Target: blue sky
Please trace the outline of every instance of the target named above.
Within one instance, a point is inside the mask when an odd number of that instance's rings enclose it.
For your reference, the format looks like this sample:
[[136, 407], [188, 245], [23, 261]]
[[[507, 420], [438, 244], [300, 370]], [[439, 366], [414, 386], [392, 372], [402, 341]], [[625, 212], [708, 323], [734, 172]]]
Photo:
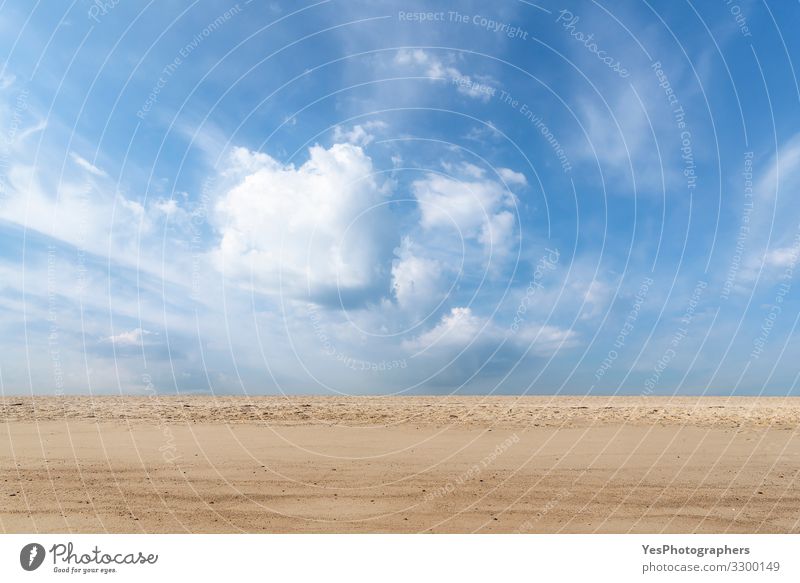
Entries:
[[0, 8], [0, 384], [4, 393], [435, 394], [797, 394], [798, 256], [800, 252], [800, 93], [794, 66], [800, 51], [794, 30], [800, 8], [792, 2], [461, 2], [109, 2], [4, 2]]

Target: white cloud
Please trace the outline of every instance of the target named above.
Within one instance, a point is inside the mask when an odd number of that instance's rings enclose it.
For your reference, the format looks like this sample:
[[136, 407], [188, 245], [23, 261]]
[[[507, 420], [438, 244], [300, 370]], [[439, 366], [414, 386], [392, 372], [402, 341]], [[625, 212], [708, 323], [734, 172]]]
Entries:
[[587, 159], [598, 158], [601, 163], [618, 172], [627, 173], [636, 156], [642, 153], [639, 148], [649, 137], [647, 120], [641, 107], [631, 93], [622, 91], [616, 98], [617, 102], [607, 109], [604, 104], [586, 101], [581, 104], [581, 110], [585, 123], [586, 137], [590, 143], [577, 150]]
[[[676, 184], [685, 189], [686, 179], [683, 174], [683, 161], [680, 165], [668, 154], [679, 134], [674, 132], [674, 123], [671, 112], [667, 115], [663, 114], [661, 108], [667, 104], [657, 85], [637, 87], [637, 94], [626, 84], [616, 83], [602, 91], [603, 99], [581, 99], [578, 104], [582, 127], [579, 133], [555, 137], [560, 142], [569, 145], [568, 150], [594, 170], [599, 165], [608, 183], [613, 185], [613, 192], [632, 191], [634, 178], [637, 190], [655, 193], [661, 192], [662, 185], [668, 188]], [[698, 160], [702, 153], [698, 135], [694, 144], [694, 155]], [[649, 112], [648, 107], [653, 107], [655, 111]], [[680, 140], [675, 147], [680, 147]]]
[[43, 130], [47, 127], [47, 122], [43, 119], [36, 122], [32, 125], [20, 131], [15, 141], [19, 144], [29, 137]]
[[[457, 171], [464, 175], [472, 178], [479, 179], [484, 177], [486, 173], [484, 169], [476, 165], [467, 162], [463, 162], [459, 167]], [[449, 171], [454, 171], [452, 166], [448, 164], [442, 165]]]
[[92, 250], [101, 248], [102, 238], [101, 230], [105, 233], [110, 220], [104, 204], [102, 210], [96, 200], [92, 200], [92, 185], [75, 183], [65, 179], [57, 185], [58, 199], [47, 194], [48, 188], [39, 182], [39, 174], [31, 167], [16, 165], [9, 170], [9, 182], [11, 194], [0, 208], [0, 218], [77, 246]]
[[425, 75], [432, 78], [444, 80], [455, 85], [460, 94], [486, 102], [493, 96], [496, 91], [491, 78], [487, 76], [472, 76], [464, 74], [455, 67], [444, 63], [436, 57], [421, 49], [415, 49], [411, 50], [403, 49], [396, 54], [394, 61], [396, 65], [418, 67], [423, 69]]
[[106, 340], [116, 346], [124, 347], [133, 346], [142, 346], [145, 335], [146, 336], [154, 335], [155, 333], [141, 328], [138, 328], [108, 337]]
[[764, 173], [755, 188], [755, 196], [761, 199], [770, 199], [775, 197], [783, 188], [796, 186], [800, 179], [800, 134], [797, 134], [779, 149], [770, 162], [768, 171]]
[[350, 130], [346, 130], [339, 126], [334, 127], [334, 141], [339, 143], [343, 142], [361, 146], [367, 146], [375, 139], [374, 130], [381, 130], [387, 127], [386, 122], [376, 121], [371, 121], [364, 124], [358, 124], [353, 126]]
[[160, 200], [156, 202], [154, 206], [157, 211], [167, 216], [174, 216], [178, 212], [179, 208], [176, 200], [172, 199], [168, 199], [166, 200]]
[[[177, 248], [187, 239], [186, 233], [174, 233], [176, 241], [168, 233], [169, 243], [178, 242], [171, 255], [172, 267], [165, 270], [163, 251], [165, 232], [160, 232], [157, 237], [151, 237], [163, 216], [159, 201], [146, 208], [137, 201], [127, 198], [120, 192], [108, 191], [102, 181], [96, 181], [82, 169], [72, 168], [61, 174], [40, 165], [36, 167], [15, 163], [9, 167], [7, 182], [7, 195], [0, 207], [0, 219], [37, 232], [56, 241], [60, 241], [80, 249], [88, 255], [106, 258], [119, 266], [131, 267], [164, 280], [179, 284], [189, 284], [190, 271], [178, 265], [198, 261], [177, 252]], [[171, 226], [176, 226], [177, 219], [173, 216]]]
[[497, 169], [497, 173], [502, 179], [505, 182], [510, 186], [527, 186], [527, 180], [524, 174], [512, 170], [508, 168], [501, 168], [503, 167]]
[[416, 350], [425, 349], [435, 346], [442, 348], [452, 348], [461, 349], [467, 346], [478, 337], [482, 329], [486, 324], [486, 320], [475, 316], [469, 307], [454, 307], [447, 313], [443, 315], [439, 323], [431, 329], [423, 333], [411, 341], [407, 342], [407, 346]]
[[0, 77], [0, 90], [4, 90], [8, 88], [13, 85], [16, 80], [15, 75], [11, 74], [2, 74]]
[[497, 255], [510, 249], [508, 243], [512, 238], [515, 225], [514, 215], [510, 212], [516, 204], [516, 197], [498, 181], [482, 178], [467, 166], [465, 168], [467, 177], [463, 180], [433, 174], [412, 184], [412, 191], [419, 204], [421, 215], [421, 226], [426, 229], [457, 229], [462, 237], [479, 241], [486, 247], [493, 246]]
[[145, 210], [143, 205], [138, 202], [118, 194], [117, 199], [117, 203], [140, 221], [145, 214]]
[[576, 297], [583, 296], [583, 309], [580, 317], [585, 320], [593, 318], [599, 315], [607, 307], [610, 302], [613, 289], [607, 284], [597, 279], [593, 279], [588, 285], [583, 281], [577, 281], [572, 286]]
[[796, 246], [794, 247], [785, 247], [771, 250], [767, 255], [765, 260], [767, 264], [774, 267], [783, 268], [791, 267], [797, 264], [800, 253], [800, 249]]
[[234, 150], [228, 175], [236, 184], [221, 196], [216, 205], [216, 223], [222, 238], [214, 255], [218, 266], [226, 275], [244, 282], [253, 281], [261, 290], [282, 291], [292, 296], [299, 296], [362, 291], [374, 286], [383, 277], [389, 276], [381, 271], [388, 263], [396, 241], [386, 205], [386, 191], [376, 181], [371, 160], [360, 147], [349, 144], [335, 144], [329, 150], [317, 145], [309, 149], [309, 160], [299, 167], [284, 165], [267, 155], [238, 148]]
[[98, 177], [107, 177], [107, 173], [101, 169], [91, 163], [79, 155], [74, 152], [70, 152], [70, 156], [77, 165], [91, 174]]
[[437, 175], [432, 175], [427, 178], [413, 182], [412, 190], [420, 206], [422, 226], [426, 228], [455, 227], [464, 233], [466, 237], [476, 237], [481, 227], [497, 207], [505, 206], [505, 192], [495, 183], [490, 181], [472, 182], [465, 182]]
[[574, 331], [562, 329], [554, 325], [528, 324], [513, 332], [508, 328], [501, 327], [492, 320], [475, 315], [470, 307], [455, 307], [443, 316], [437, 325], [413, 339], [403, 344], [409, 350], [432, 352], [446, 351], [453, 352], [462, 350], [468, 347], [482, 348], [493, 347], [505, 339], [508, 346], [520, 352], [526, 351], [537, 356], [550, 356], [560, 349], [574, 347], [577, 343], [577, 335]]
[[577, 333], [573, 330], [564, 329], [551, 325], [542, 325], [533, 324], [521, 327], [517, 334], [512, 340], [520, 347], [526, 349], [530, 346], [530, 353], [542, 357], [548, 357], [560, 350], [574, 347], [579, 344]]
[[[791, 265], [793, 255], [797, 253], [799, 231], [797, 227], [795, 194], [800, 186], [800, 134], [796, 134], [786, 142], [769, 158], [763, 164], [757, 156], [753, 162], [753, 174], [759, 178], [753, 180], [753, 209], [747, 220], [748, 229], [739, 270], [735, 272], [736, 282], [732, 289], [738, 293], [749, 293], [757, 279], [769, 284], [781, 276], [780, 270]], [[743, 185], [738, 172], [734, 188], [741, 191]], [[737, 201], [736, 211], [742, 213], [742, 203]]]
[[351, 130], [347, 131], [343, 130], [340, 125], [335, 127], [334, 134], [334, 141], [339, 142], [344, 142], [362, 146], [366, 146], [374, 140], [374, 136], [370, 134], [360, 125], [355, 125]]
[[438, 260], [418, 256], [415, 254], [411, 240], [405, 237], [400, 248], [395, 251], [397, 257], [392, 266], [392, 285], [398, 305], [402, 308], [418, 312], [436, 305], [441, 300], [444, 289], [443, 274], [444, 268]]
[[483, 142], [490, 139], [496, 140], [502, 137], [502, 135], [497, 129], [494, 123], [490, 121], [486, 121], [484, 125], [472, 127], [463, 138], [474, 141]]
[[490, 216], [488, 220], [483, 224], [478, 240], [484, 247], [488, 254], [490, 252], [493, 257], [505, 257], [511, 253], [514, 247], [514, 227], [516, 223], [513, 213], [507, 210], [505, 210]]

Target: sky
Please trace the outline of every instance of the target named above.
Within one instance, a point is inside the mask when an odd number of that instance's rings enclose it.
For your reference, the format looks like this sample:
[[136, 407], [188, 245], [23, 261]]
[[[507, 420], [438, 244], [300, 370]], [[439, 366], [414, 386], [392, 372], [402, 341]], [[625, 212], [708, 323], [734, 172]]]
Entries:
[[0, 390], [4, 394], [357, 394], [798, 395], [800, 288], [800, 89], [795, 68], [800, 52], [798, 3], [745, 1], [425, 2], [94, 1], [52, 2], [0, 2]]

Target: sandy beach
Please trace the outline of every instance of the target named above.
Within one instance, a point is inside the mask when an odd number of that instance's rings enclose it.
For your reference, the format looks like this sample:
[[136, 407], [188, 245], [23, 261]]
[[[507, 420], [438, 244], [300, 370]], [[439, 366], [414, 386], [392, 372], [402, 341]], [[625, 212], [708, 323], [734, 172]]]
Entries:
[[0, 531], [7, 532], [645, 532], [800, 532], [800, 402], [796, 399], [775, 398], [491, 397], [283, 397], [5, 397], [0, 400]]

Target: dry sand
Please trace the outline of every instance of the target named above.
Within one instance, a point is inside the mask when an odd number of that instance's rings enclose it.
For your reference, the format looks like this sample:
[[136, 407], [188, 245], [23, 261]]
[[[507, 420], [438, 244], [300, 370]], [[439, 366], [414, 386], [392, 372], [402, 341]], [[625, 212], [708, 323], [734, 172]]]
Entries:
[[0, 405], [0, 532], [800, 532], [800, 403], [797, 399], [751, 398], [460, 397], [456, 398], [242, 398], [186, 397], [22, 398], [2, 397]]

